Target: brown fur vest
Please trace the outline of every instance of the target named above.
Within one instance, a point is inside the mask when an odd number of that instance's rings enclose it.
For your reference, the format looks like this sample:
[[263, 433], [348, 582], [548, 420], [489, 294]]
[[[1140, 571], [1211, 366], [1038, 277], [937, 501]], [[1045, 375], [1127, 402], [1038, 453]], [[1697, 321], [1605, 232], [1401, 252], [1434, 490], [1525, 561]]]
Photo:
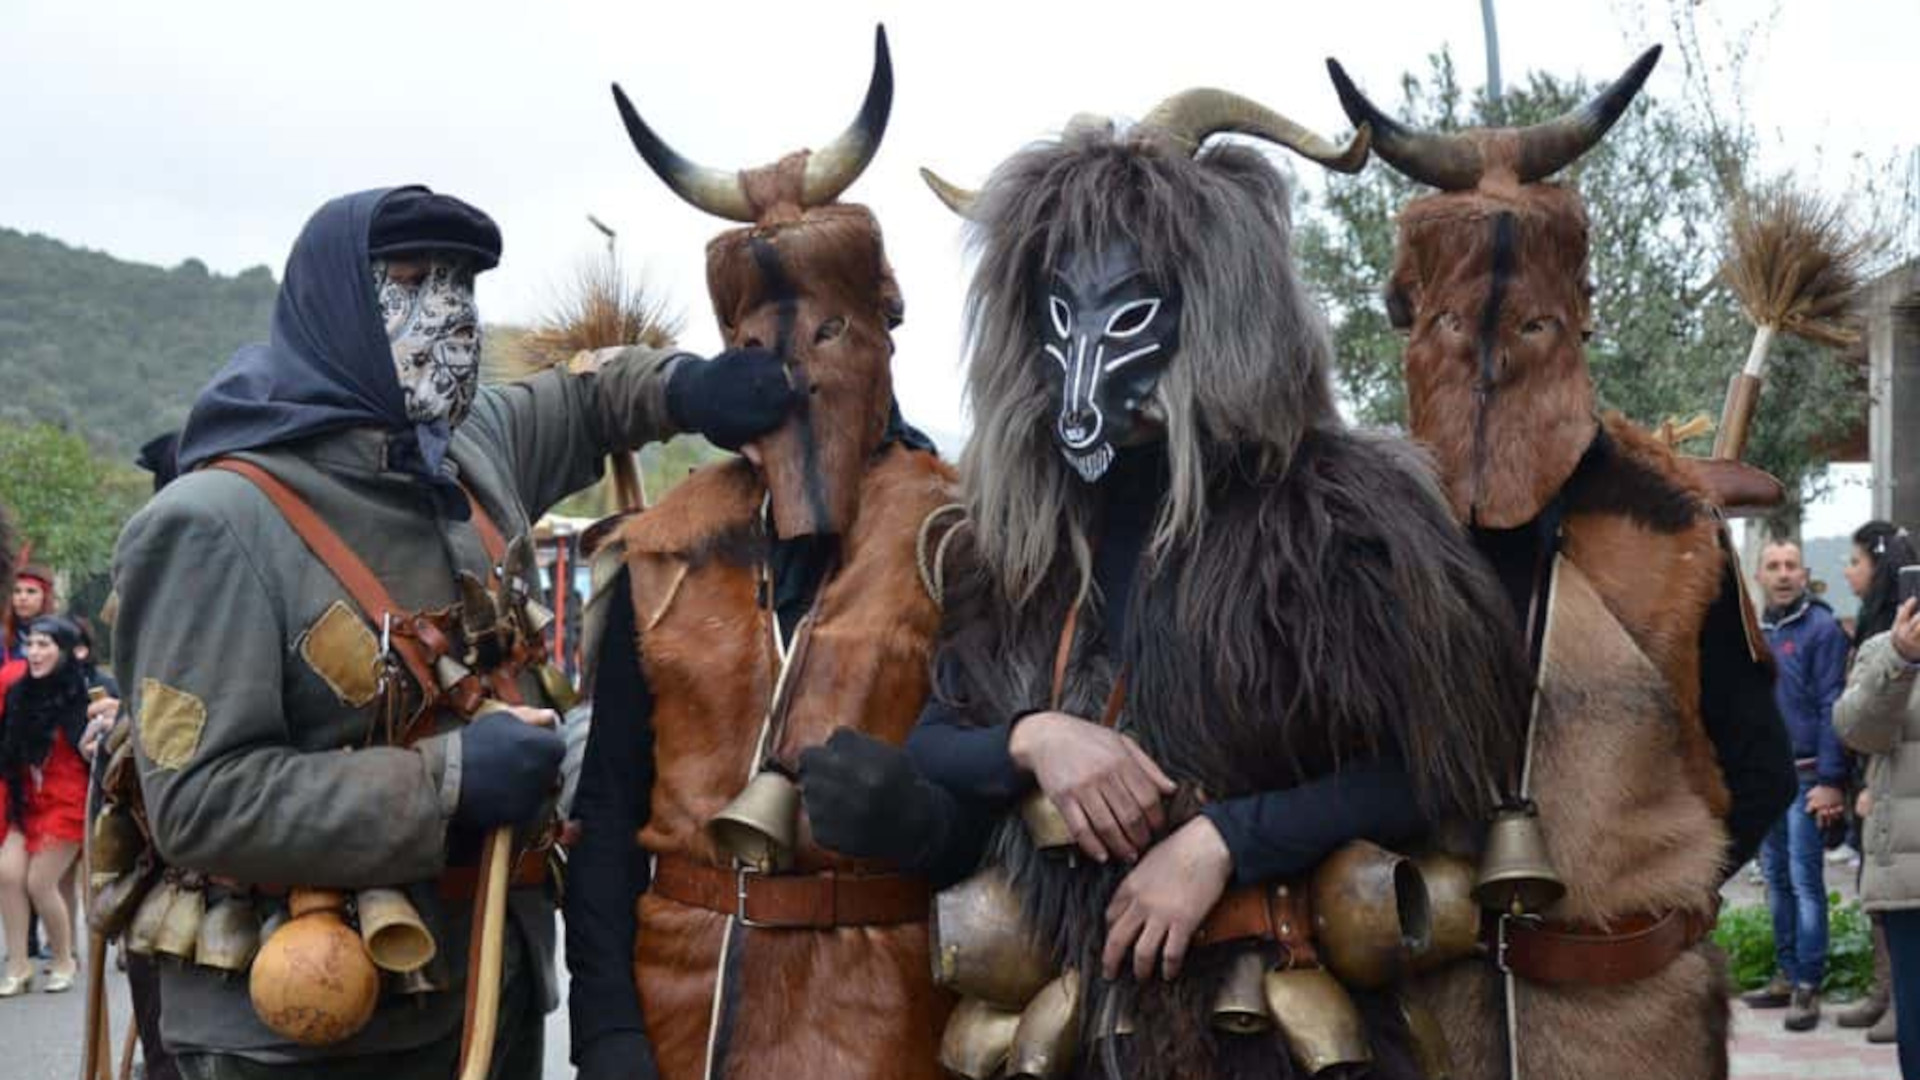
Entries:
[[[778, 673], [772, 612], [757, 601], [768, 540], [760, 521], [765, 489], [743, 460], [702, 469], [624, 530], [643, 670], [655, 697], [652, 814], [639, 839], [645, 850], [727, 866], [704, 833], [705, 824], [737, 794], [757, 765], [754, 754]], [[926, 928], [918, 924], [818, 931], [734, 929], [731, 1022], [722, 1076], [743, 1080], [756, 1077], [935, 1078], [935, 1050], [946, 1007], [931, 985]], [[930, 454], [893, 447], [883, 451], [862, 480], [859, 513], [843, 540], [840, 567], [819, 589], [806, 664], [798, 671], [782, 754], [787, 761], [843, 724], [894, 743], [904, 742], [924, 703], [938, 610], [922, 586], [915, 557], [919, 524], [950, 496], [951, 472]], [[730, 917], [646, 894], [640, 899], [634, 969], [649, 1032], [663, 1078], [689, 1080], [704, 1076], [716, 976]], [[863, 866], [815, 847], [803, 821], [796, 871]]]
[[[1619, 916], [1674, 910], [1709, 911], [1721, 877], [1728, 796], [1700, 715], [1700, 634], [1729, 569], [1704, 492], [1668, 449], [1616, 416], [1604, 425], [1610, 452], [1595, 470], [1582, 469], [1568, 489], [1561, 568], [1543, 652], [1533, 792], [1551, 858], [1569, 890], [1548, 916], [1599, 926]], [[1612, 987], [1520, 985], [1522, 1075], [1570, 1080], [1703, 1080], [1727, 1074], [1724, 961], [1703, 943], [1648, 980]], [[1495, 1080], [1506, 1076], [1497, 977], [1486, 963], [1469, 960], [1430, 977], [1415, 989], [1449, 1036], [1456, 1075], [1464, 1080]]]

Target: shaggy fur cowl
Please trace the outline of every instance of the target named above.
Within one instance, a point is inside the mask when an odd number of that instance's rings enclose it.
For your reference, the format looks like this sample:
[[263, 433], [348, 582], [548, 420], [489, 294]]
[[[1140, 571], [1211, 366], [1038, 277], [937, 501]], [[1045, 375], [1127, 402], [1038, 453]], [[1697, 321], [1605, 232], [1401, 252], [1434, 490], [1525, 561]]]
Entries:
[[[1341, 762], [1398, 753], [1406, 762], [1431, 817], [1483, 816], [1510, 778], [1525, 716], [1527, 678], [1518, 631], [1505, 598], [1451, 518], [1423, 460], [1404, 444], [1324, 425], [1309, 433], [1282, 475], [1262, 475], [1252, 457], [1221, 448], [1210, 470], [1206, 528], [1200, 537], [1142, 565], [1136, 576], [1124, 656], [1127, 697], [1118, 723], [1185, 788], [1215, 799], [1293, 787], [1341, 768]], [[1052, 665], [1062, 625], [1082, 586], [1066, 556], [1030, 601], [1015, 605], [959, 550], [950, 569], [943, 661], [953, 680], [942, 689], [971, 722], [987, 726], [1049, 703]], [[1130, 1075], [1199, 1080], [1241, 1075], [1290, 1076], [1294, 1068], [1277, 1040], [1219, 1036], [1209, 1027], [1209, 1009], [1225, 967], [1227, 950], [1197, 950], [1180, 980], [1116, 988], [1132, 1005], [1138, 1033], [1127, 1050]], [[1054, 945], [1060, 963], [1094, 973], [1105, 936], [1104, 909], [1125, 870], [1040, 856], [1015, 818], [998, 831], [991, 856], [1010, 867], [1037, 937]], [[1075, 716], [1098, 717], [1116, 676], [1098, 595], [1090, 595], [1079, 620], [1059, 707]], [[1375, 1026], [1376, 1042], [1396, 1042], [1394, 1021]], [[1091, 1046], [1100, 1008], [1088, 1008], [1085, 1046]], [[1389, 1050], [1374, 1075], [1398, 1075]], [[1109, 988], [1095, 980], [1088, 1001], [1097, 1004]]]

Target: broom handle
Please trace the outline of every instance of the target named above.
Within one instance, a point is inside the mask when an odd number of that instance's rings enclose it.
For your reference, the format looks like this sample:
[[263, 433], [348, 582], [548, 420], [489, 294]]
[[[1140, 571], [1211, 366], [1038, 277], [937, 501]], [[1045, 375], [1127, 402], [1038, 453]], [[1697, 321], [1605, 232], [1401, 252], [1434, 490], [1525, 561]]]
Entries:
[[1757, 328], [1745, 366], [1730, 382], [1713, 451], [1714, 459], [1737, 461], [1742, 458], [1763, 383], [1768, 356], [1776, 331], [1774, 327], [1760, 323]]
[[487, 834], [479, 874], [482, 885], [471, 931], [466, 1019], [458, 1073], [460, 1080], [485, 1080], [490, 1071], [497, 1026], [501, 990], [508, 878], [512, 862], [513, 830], [503, 826]]

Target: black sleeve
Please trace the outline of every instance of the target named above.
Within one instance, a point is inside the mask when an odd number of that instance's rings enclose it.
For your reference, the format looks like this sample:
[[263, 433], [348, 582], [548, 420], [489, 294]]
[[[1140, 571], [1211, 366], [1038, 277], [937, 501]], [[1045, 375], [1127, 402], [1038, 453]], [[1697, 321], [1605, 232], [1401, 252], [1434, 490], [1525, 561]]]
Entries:
[[1019, 716], [986, 727], [970, 726], [961, 710], [951, 704], [954, 673], [950, 664], [943, 662], [934, 674], [939, 684], [930, 696], [906, 745], [923, 776], [961, 799], [1005, 807], [1032, 787], [1032, 780], [1016, 767], [1008, 750], [1012, 729]]
[[1291, 789], [1263, 792], [1208, 804], [1202, 811], [1220, 832], [1232, 857], [1235, 883], [1252, 884], [1286, 878], [1306, 872], [1338, 848], [1355, 839], [1367, 839], [1387, 846], [1419, 835], [1429, 828], [1403, 761], [1389, 757], [1349, 763], [1336, 772]]
[[1701, 636], [1701, 714], [1732, 800], [1726, 820], [1730, 842], [1723, 874], [1730, 875], [1752, 858], [1766, 834], [1793, 802], [1798, 790], [1791, 741], [1773, 695], [1773, 670], [1750, 653], [1739, 585], [1729, 571], [1705, 620]]
[[653, 701], [639, 664], [631, 597], [624, 568], [616, 581], [598, 663], [591, 726], [573, 812], [582, 832], [569, 852], [565, 905], [566, 958], [571, 977], [569, 1000], [573, 1062], [580, 1064], [588, 1046], [602, 1036], [622, 1031], [644, 1038], [645, 1030], [631, 964], [637, 928], [634, 902], [649, 884], [649, 863], [634, 837], [647, 820], [654, 771], [651, 720]]

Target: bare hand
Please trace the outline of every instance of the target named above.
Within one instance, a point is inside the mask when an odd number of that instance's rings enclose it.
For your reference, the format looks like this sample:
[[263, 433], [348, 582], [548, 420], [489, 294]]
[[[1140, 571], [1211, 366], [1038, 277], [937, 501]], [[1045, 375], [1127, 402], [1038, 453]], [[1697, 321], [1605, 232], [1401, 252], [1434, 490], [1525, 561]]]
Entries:
[[1105, 977], [1117, 978], [1131, 950], [1134, 978], [1145, 982], [1158, 966], [1169, 981], [1177, 977], [1195, 932], [1223, 894], [1232, 871], [1232, 858], [1216, 827], [1204, 816], [1197, 816], [1149, 851], [1144, 859], [1125, 876], [1106, 912], [1108, 933], [1102, 959]]
[[[107, 711], [100, 715], [95, 715], [95, 709], [90, 706], [88, 723], [82, 734], [78, 749], [83, 758], [89, 762], [93, 760], [102, 742], [111, 731], [117, 718], [117, 711]], [[103, 704], [97, 701], [95, 705]], [[117, 702], [113, 702], [117, 709]]]
[[551, 709], [519, 705], [503, 706], [501, 710], [528, 724], [538, 727], [553, 729], [557, 727], [559, 720], [558, 714]]
[[1920, 663], [1920, 600], [1908, 599], [1899, 608], [1894, 626], [1890, 632], [1892, 646], [1897, 654], [1909, 663]]
[[1805, 810], [1824, 826], [1844, 816], [1844, 794], [1838, 787], [1821, 784], [1810, 789], [1805, 800]]
[[1105, 863], [1114, 855], [1132, 862], [1145, 852], [1166, 821], [1162, 800], [1176, 791], [1176, 785], [1132, 739], [1098, 724], [1056, 711], [1030, 715], [1016, 724], [1008, 747], [1016, 764], [1034, 776], [1042, 791], [1063, 814], [1076, 845], [1096, 862]]

